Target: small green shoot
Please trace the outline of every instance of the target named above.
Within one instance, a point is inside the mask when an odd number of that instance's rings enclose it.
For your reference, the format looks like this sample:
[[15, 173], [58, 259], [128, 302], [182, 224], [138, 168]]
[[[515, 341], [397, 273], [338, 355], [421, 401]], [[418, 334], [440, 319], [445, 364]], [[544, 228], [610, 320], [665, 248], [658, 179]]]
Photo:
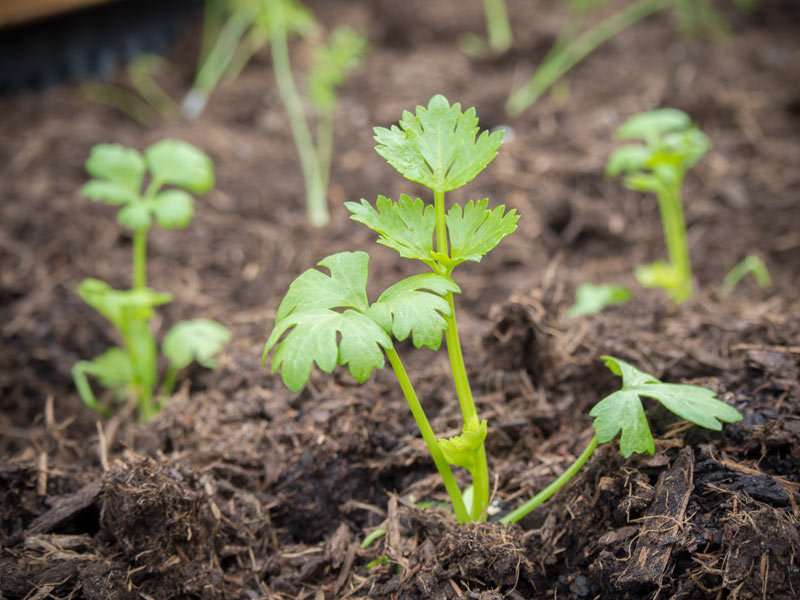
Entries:
[[505, 0], [483, 0], [484, 9], [487, 31], [486, 39], [471, 33], [463, 35], [459, 40], [459, 44], [463, 51], [472, 56], [484, 56], [491, 53], [497, 55], [503, 54], [511, 48], [513, 41], [513, 35], [510, 24]]
[[772, 286], [772, 280], [765, 263], [757, 255], [752, 255], [747, 257], [735, 265], [723, 280], [722, 289], [722, 297], [728, 296], [736, 287], [743, 278], [748, 274], [752, 274], [758, 286], [763, 288]]
[[[113, 389], [118, 401], [135, 400], [141, 420], [152, 419], [161, 409], [161, 399], [154, 399], [158, 356], [155, 338], [148, 325], [155, 307], [172, 301], [172, 295], [156, 292], [147, 286], [147, 234], [154, 221], [166, 229], [183, 228], [189, 224], [194, 212], [194, 194], [207, 193], [214, 185], [213, 164], [205, 154], [185, 142], [174, 140], [163, 140], [148, 148], [143, 155], [135, 150], [112, 144], [100, 144], [93, 148], [86, 164], [87, 170], [94, 178], [84, 185], [82, 193], [90, 199], [121, 207], [116, 220], [122, 225], [133, 230], [133, 285], [131, 290], [117, 290], [100, 280], [89, 278], [80, 283], [77, 291], [81, 297], [114, 325], [122, 341], [122, 346], [112, 348], [91, 361], [79, 361], [73, 369], [76, 386], [83, 401], [91, 408], [105, 415], [109, 415], [111, 409], [96, 399], [87, 376], [95, 377], [102, 387]], [[169, 363], [161, 394], [164, 398], [171, 393], [176, 373], [194, 360], [205, 366], [213, 367], [215, 357], [230, 338], [230, 332], [220, 324], [203, 319], [177, 323], [166, 335], [162, 349]]]
[[579, 285], [576, 291], [576, 298], [575, 302], [566, 312], [567, 318], [574, 318], [578, 316], [593, 314], [600, 312], [605, 308], [612, 305], [624, 304], [629, 301], [632, 297], [630, 290], [624, 286], [615, 284], [592, 284], [584, 283]]
[[[297, 392], [309, 379], [314, 363], [325, 373], [345, 364], [358, 382], [366, 381], [374, 369], [381, 369], [388, 358], [451, 500], [454, 512], [460, 522], [483, 520], [489, 499], [489, 482], [484, 443], [488, 424], [478, 418], [469, 384], [456, 325], [454, 295], [462, 291], [451, 277], [454, 268], [464, 261], [478, 261], [516, 228], [517, 214], [501, 206], [490, 210], [486, 199], [445, 210], [445, 193], [469, 182], [493, 160], [502, 141], [502, 132], [479, 134], [474, 108], [462, 113], [459, 103], [451, 106], [444, 96], [436, 95], [426, 107], [418, 106], [415, 113], [405, 112], [397, 127], [374, 129], [378, 153], [407, 178], [433, 190], [433, 204], [402, 195], [397, 203], [380, 195], [374, 208], [368, 201], [345, 203], [353, 218], [379, 233], [379, 242], [397, 251], [403, 258], [418, 259], [433, 271], [411, 276], [391, 286], [372, 303], [367, 297], [368, 256], [362, 252], [335, 254], [318, 263], [329, 271], [329, 275], [311, 268], [294, 281], [277, 311], [275, 326], [265, 346], [264, 361], [273, 347], [272, 372], [280, 371], [285, 385]], [[416, 348], [439, 349], [444, 334], [463, 418], [462, 433], [448, 439], [437, 439], [393, 344], [409, 337]], [[471, 498], [459, 489], [450, 465], [462, 467], [471, 474], [474, 486]]]
[[597, 403], [589, 413], [594, 419], [593, 427], [595, 434], [585, 450], [558, 479], [522, 506], [501, 518], [501, 522], [509, 523], [518, 521], [554, 494], [575, 475], [599, 444], [610, 442], [620, 433], [620, 450], [625, 459], [634, 453], [654, 453], [655, 445], [640, 397], [655, 398], [663, 407], [680, 417], [703, 428], [720, 432], [723, 423], [734, 423], [742, 420], [742, 415], [736, 409], [716, 398], [714, 392], [702, 387], [692, 385], [663, 383], [653, 376], [637, 369], [625, 361], [609, 356], [603, 356], [606, 366], [615, 374], [622, 377], [622, 387]]
[[606, 173], [610, 177], [625, 174], [625, 185], [630, 189], [655, 193], [657, 197], [669, 259], [668, 263], [660, 261], [637, 269], [635, 274], [640, 284], [646, 287], [658, 287], [666, 290], [674, 302], [684, 302], [692, 296], [692, 276], [681, 190], [686, 172], [709, 150], [711, 145], [707, 136], [694, 125], [686, 114], [676, 109], [665, 108], [639, 114], [630, 118], [619, 127], [616, 135], [621, 141], [641, 140], [643, 144], [629, 144], [614, 151], [607, 162]]

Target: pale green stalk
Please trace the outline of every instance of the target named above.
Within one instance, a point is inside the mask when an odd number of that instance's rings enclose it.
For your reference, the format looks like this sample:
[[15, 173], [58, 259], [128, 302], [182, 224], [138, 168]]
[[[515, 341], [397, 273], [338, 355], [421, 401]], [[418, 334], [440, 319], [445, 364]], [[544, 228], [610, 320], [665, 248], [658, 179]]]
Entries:
[[513, 511], [509, 513], [500, 519], [500, 523], [512, 523], [517, 522], [552, 496], [572, 478], [585, 463], [595, 450], [598, 444], [597, 436], [593, 436], [589, 444], [564, 473], [544, 489], [528, 501]]
[[497, 53], [502, 53], [507, 51], [511, 47], [513, 38], [507, 12], [505, 0], [484, 0], [484, 6], [487, 25], [487, 31], [488, 43], [491, 50]]
[[673, 0], [640, 0], [621, 11], [603, 20], [594, 27], [565, 46], [540, 66], [528, 82], [522, 87], [512, 92], [506, 104], [506, 112], [513, 117], [517, 116], [530, 106], [556, 81], [568, 71], [606, 41], [644, 18], [669, 6]]
[[450, 467], [441, 449], [405, 369], [396, 351], [391, 348], [386, 350], [386, 354], [393, 368], [404, 395], [414, 418], [442, 479], [451, 501], [456, 516], [459, 522], [470, 522], [470, 516], [464, 503], [463, 497]]
[[287, 113], [292, 133], [299, 156], [306, 187], [306, 201], [308, 217], [312, 224], [321, 227], [329, 222], [326, 194], [322, 184], [322, 178], [313, 141], [303, 113], [302, 102], [292, 77], [288, 51], [288, 45], [282, 7], [280, 0], [267, 0], [271, 16], [270, 21], [270, 40], [273, 65], [279, 92]]
[[684, 212], [680, 191], [683, 178], [679, 177], [675, 183], [665, 187], [665, 189], [657, 194], [658, 202], [669, 260], [671, 265], [679, 273], [679, 287], [670, 291], [675, 302], [682, 302], [689, 299], [692, 293], [691, 268]]
[[322, 179], [322, 189], [327, 193], [330, 176], [330, 172], [333, 146], [333, 110], [322, 110], [318, 113], [317, 120], [317, 158]]

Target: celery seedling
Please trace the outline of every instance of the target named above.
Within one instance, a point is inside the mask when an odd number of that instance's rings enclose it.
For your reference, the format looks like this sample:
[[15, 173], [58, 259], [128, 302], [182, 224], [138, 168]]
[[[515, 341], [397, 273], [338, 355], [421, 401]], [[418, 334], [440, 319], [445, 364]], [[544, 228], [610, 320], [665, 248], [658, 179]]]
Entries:
[[606, 168], [607, 175], [612, 177], [625, 172], [625, 185], [630, 189], [653, 192], [657, 197], [669, 259], [668, 263], [660, 261], [638, 268], [635, 274], [640, 284], [646, 287], [659, 287], [666, 290], [673, 301], [682, 302], [690, 298], [692, 291], [692, 276], [681, 190], [685, 174], [710, 148], [710, 142], [706, 135], [691, 123], [690, 119], [684, 112], [674, 109], [660, 109], [635, 115], [623, 123], [616, 132], [619, 140], [641, 140], [645, 144], [630, 144], [617, 149], [609, 158]]
[[581, 283], [576, 290], [576, 298], [575, 302], [566, 312], [566, 316], [569, 318], [597, 313], [601, 311], [608, 306], [626, 303], [630, 300], [632, 296], [629, 290], [625, 286], [614, 284], [596, 284]]
[[[373, 369], [384, 367], [384, 356], [389, 360], [448, 493], [459, 522], [484, 519], [489, 497], [489, 481], [484, 442], [488, 424], [478, 418], [458, 336], [453, 295], [461, 290], [451, 277], [454, 267], [465, 261], [478, 261], [516, 228], [516, 211], [505, 212], [503, 205], [490, 210], [486, 199], [445, 210], [445, 193], [469, 182], [493, 160], [502, 141], [502, 132], [479, 134], [474, 108], [462, 113], [459, 103], [451, 106], [441, 94], [431, 98], [427, 108], [418, 106], [415, 114], [405, 112], [397, 127], [374, 129], [378, 153], [407, 178], [433, 190], [434, 204], [402, 195], [397, 202], [379, 195], [375, 208], [367, 201], [345, 203], [355, 219], [379, 233], [379, 242], [397, 251], [402, 257], [420, 260], [434, 272], [409, 277], [390, 287], [372, 304], [365, 295], [368, 257], [364, 252], [333, 254], [319, 263], [330, 271], [330, 277], [311, 268], [295, 280], [278, 309], [275, 325], [264, 349], [264, 360], [273, 348], [272, 372], [279, 372], [287, 386], [296, 392], [308, 381], [313, 364], [328, 373], [337, 365], [346, 365], [358, 382], [366, 381]], [[443, 331], [463, 419], [461, 434], [448, 439], [437, 440], [393, 343], [411, 337], [415, 347], [440, 348]], [[473, 478], [472, 501], [467, 503], [451, 471], [451, 465], [465, 468]]]
[[[172, 295], [157, 292], [148, 287], [146, 274], [147, 234], [153, 220], [166, 229], [186, 227], [193, 216], [194, 200], [190, 192], [198, 194], [209, 191], [214, 184], [213, 165], [207, 156], [189, 144], [175, 140], [164, 140], [149, 147], [143, 155], [135, 150], [112, 144], [101, 144], [94, 147], [86, 164], [87, 170], [94, 178], [83, 187], [83, 194], [93, 200], [121, 207], [117, 219], [120, 224], [133, 230], [133, 285], [131, 290], [117, 290], [97, 279], [85, 279], [78, 287], [78, 294], [113, 324], [122, 340], [122, 346], [112, 348], [91, 361], [79, 361], [73, 368], [73, 376], [80, 396], [88, 407], [107, 415], [110, 410], [96, 399], [87, 376], [96, 377], [102, 387], [114, 389], [119, 400], [130, 398], [136, 401], [141, 420], [148, 420], [157, 414], [162, 404], [152, 396], [157, 380], [157, 352], [155, 339], [148, 325], [156, 306], [170, 302]], [[213, 366], [215, 356], [230, 338], [230, 331], [214, 321], [200, 319], [177, 323], [166, 335], [162, 349], [170, 364], [162, 389], [162, 396], [170, 395], [176, 372], [194, 360], [205, 366]], [[142, 192], [145, 174], [149, 174], [149, 181]]]
[[722, 289], [722, 297], [728, 296], [745, 276], [751, 272], [758, 286], [763, 288], [772, 286], [772, 280], [767, 267], [761, 258], [755, 255], [750, 255], [735, 265], [723, 280]]
[[620, 450], [625, 459], [634, 453], [654, 453], [655, 445], [640, 397], [654, 398], [665, 408], [680, 417], [703, 428], [718, 431], [722, 429], [722, 422], [731, 423], [742, 421], [742, 416], [739, 411], [718, 399], [712, 391], [699, 386], [663, 383], [651, 375], [637, 369], [625, 361], [609, 356], [603, 356], [607, 367], [616, 375], [622, 377], [622, 388], [599, 401], [589, 413], [595, 419], [593, 423], [595, 434], [586, 448], [566, 471], [552, 483], [526, 503], [500, 519], [504, 524], [518, 521], [554, 494], [573, 477], [594, 451], [598, 444], [610, 442], [620, 433]]

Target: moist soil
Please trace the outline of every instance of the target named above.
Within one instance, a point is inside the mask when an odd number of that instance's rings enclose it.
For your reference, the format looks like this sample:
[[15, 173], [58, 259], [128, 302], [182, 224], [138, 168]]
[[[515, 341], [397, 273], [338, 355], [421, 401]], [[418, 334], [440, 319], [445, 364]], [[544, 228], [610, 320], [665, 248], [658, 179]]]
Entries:
[[[330, 193], [332, 224], [316, 230], [305, 219], [300, 169], [266, 51], [259, 52], [236, 81], [219, 87], [201, 118], [139, 124], [115, 109], [84, 101], [78, 84], [0, 101], [0, 366], [0, 598], [456, 598], [756, 598], [800, 598], [800, 141], [799, 14], [795, 3], [763, 0], [750, 15], [722, 3], [731, 34], [711, 40], [681, 38], [672, 15], [652, 16], [604, 45], [520, 118], [507, 119], [502, 109], [509, 90], [523, 82], [554, 40], [566, 14], [558, 1], [509, 0], [515, 47], [502, 57], [470, 58], [458, 49], [459, 36], [484, 28], [480, 2], [366, 0], [309, 3], [325, 27], [344, 23], [369, 34], [369, 55], [341, 91]], [[435, 503], [447, 499], [393, 375], [385, 369], [360, 386], [345, 373], [315, 374], [302, 393], [292, 394], [259, 361], [279, 301], [293, 278], [332, 252], [363, 249], [371, 252], [371, 296], [417, 269], [375, 242], [375, 234], [348, 219], [343, 201], [426, 192], [398, 175], [374, 153], [371, 126], [386, 126], [436, 92], [476, 109], [484, 128], [509, 127], [499, 158], [452, 200], [488, 198], [520, 212], [519, 230], [480, 263], [457, 270], [459, 329], [480, 416], [490, 421], [487, 443], [494, 501], [489, 522], [460, 526]], [[115, 210], [81, 198], [85, 157], [96, 142], [116, 142], [141, 149], [165, 136], [184, 139], [207, 151], [216, 164], [217, 188], [197, 201], [196, 216], [187, 230], [150, 232], [150, 286], [175, 294], [153, 325], [162, 331], [180, 319], [207, 316], [235, 332], [215, 371], [188, 368], [163, 413], [150, 423], [138, 424], [124, 407], [111, 419], [100, 419], [82, 404], [72, 385], [71, 367], [117, 343], [109, 325], [74, 293], [78, 282], [91, 275], [122, 289], [129, 285], [131, 237], [114, 222]], [[617, 125], [635, 112], [665, 106], [686, 110], [714, 142], [713, 149], [688, 176], [684, 189], [696, 295], [681, 306], [635, 284], [633, 269], [665, 255], [656, 201], [602, 176]], [[664, 380], [705, 385], [743, 413], [744, 420], [715, 433], [688, 425], [646, 402], [657, 451], [623, 460], [616, 442], [601, 446], [575, 478], [553, 498], [513, 528], [492, 521], [561, 474], [592, 438], [590, 407], [619, 384], [599, 357], [615, 355]], [[438, 435], [457, 433], [460, 415], [445, 356], [401, 344], [399, 348]], [[632, 302], [589, 317], [567, 319], [564, 314], [580, 282], [619, 282], [636, 290]], [[199, 24], [174, 45], [159, 81], [176, 98], [189, 88], [196, 58]], [[747, 279], [726, 297], [719, 286], [728, 270], [750, 253], [765, 259], [774, 285], [763, 290]], [[298, 41], [291, 49], [296, 68], [308, 63], [310, 46]], [[359, 543], [378, 526], [387, 532], [365, 550]]]

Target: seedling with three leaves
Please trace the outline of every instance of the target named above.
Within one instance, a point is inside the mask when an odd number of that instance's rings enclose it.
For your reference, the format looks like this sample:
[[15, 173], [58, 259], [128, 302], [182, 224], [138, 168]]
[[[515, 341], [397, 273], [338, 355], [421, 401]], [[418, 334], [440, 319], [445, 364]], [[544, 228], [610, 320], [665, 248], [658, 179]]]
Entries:
[[[80, 361], [73, 367], [73, 376], [81, 398], [91, 408], [105, 415], [112, 410], [96, 398], [88, 378], [92, 375], [103, 387], [113, 389], [117, 400], [135, 402], [141, 420], [149, 420], [161, 410], [162, 400], [153, 396], [158, 377], [158, 353], [155, 339], [149, 326], [155, 307], [172, 301], [172, 295], [155, 291], [147, 286], [147, 234], [154, 220], [165, 229], [184, 228], [191, 222], [194, 210], [194, 194], [205, 193], [213, 187], [214, 179], [212, 161], [203, 153], [187, 143], [175, 140], [163, 140], [147, 148], [144, 154], [116, 144], [101, 144], [94, 147], [86, 164], [87, 170], [94, 178], [84, 186], [82, 193], [90, 199], [121, 207], [117, 217], [118, 223], [133, 231], [133, 285], [131, 290], [116, 290], [101, 280], [90, 278], [82, 281], [77, 290], [80, 296], [114, 325], [122, 343], [90, 361]], [[215, 357], [230, 338], [230, 332], [222, 325], [206, 318], [177, 323], [166, 335], [161, 348], [169, 364], [161, 389], [161, 398], [171, 394], [177, 371], [187, 366], [193, 361], [210, 368], [215, 366]], [[150, 180], [142, 192], [146, 174]]]
[[[264, 348], [263, 361], [273, 349], [272, 372], [280, 372], [285, 385], [297, 392], [309, 381], [314, 364], [328, 374], [338, 365], [346, 365], [357, 381], [366, 382], [373, 370], [382, 368], [388, 358], [433, 460], [441, 476], [459, 523], [485, 519], [489, 501], [489, 476], [484, 442], [488, 429], [488, 421], [479, 419], [468, 378], [457, 328], [454, 295], [462, 290], [452, 278], [453, 270], [464, 261], [477, 262], [516, 229], [517, 213], [502, 206], [490, 209], [486, 199], [445, 208], [445, 194], [470, 182], [494, 159], [502, 142], [502, 132], [479, 134], [474, 108], [462, 113], [459, 103], [451, 106], [443, 96], [436, 95], [426, 107], [417, 106], [416, 113], [405, 112], [397, 127], [374, 129], [378, 153], [407, 178], [433, 191], [433, 203], [401, 195], [397, 202], [380, 195], [374, 206], [367, 201], [345, 203], [355, 219], [379, 233], [378, 242], [397, 251], [401, 257], [422, 261], [432, 272], [414, 275], [391, 286], [371, 303], [366, 294], [369, 256], [363, 252], [340, 252], [319, 262], [330, 274], [311, 268], [294, 280], [277, 311], [275, 324]], [[598, 404], [596, 427], [598, 434], [570, 470], [504, 521], [516, 521], [562, 486], [589, 457], [598, 443], [610, 441], [616, 434], [606, 422], [616, 414], [623, 427], [624, 452], [652, 450], [652, 437], [643, 428], [633, 403], [638, 394], [652, 396], [681, 409], [680, 415], [719, 430], [719, 420], [736, 420], [737, 412], [714, 398], [712, 392], [691, 386], [672, 386], [670, 398], [657, 385], [666, 385], [618, 360], [608, 357], [624, 377], [623, 390]], [[441, 346], [443, 333], [462, 415], [461, 434], [438, 440], [394, 344], [410, 337], [416, 348], [426, 347], [435, 351]], [[452, 466], [465, 468], [473, 482], [462, 492], [452, 472]], [[691, 402], [699, 402], [694, 409], [674, 399], [682, 393]]]
[[635, 274], [640, 284], [646, 287], [658, 287], [666, 290], [673, 301], [680, 302], [690, 299], [692, 292], [692, 276], [682, 197], [682, 183], [687, 172], [712, 146], [707, 136], [695, 126], [684, 112], [676, 109], [666, 108], [635, 115], [623, 123], [616, 132], [619, 140], [640, 140], [644, 143], [629, 144], [618, 149], [611, 155], [607, 163], [606, 172], [609, 177], [625, 173], [624, 184], [631, 189], [656, 193], [669, 259], [667, 263], [660, 261], [638, 268]]

